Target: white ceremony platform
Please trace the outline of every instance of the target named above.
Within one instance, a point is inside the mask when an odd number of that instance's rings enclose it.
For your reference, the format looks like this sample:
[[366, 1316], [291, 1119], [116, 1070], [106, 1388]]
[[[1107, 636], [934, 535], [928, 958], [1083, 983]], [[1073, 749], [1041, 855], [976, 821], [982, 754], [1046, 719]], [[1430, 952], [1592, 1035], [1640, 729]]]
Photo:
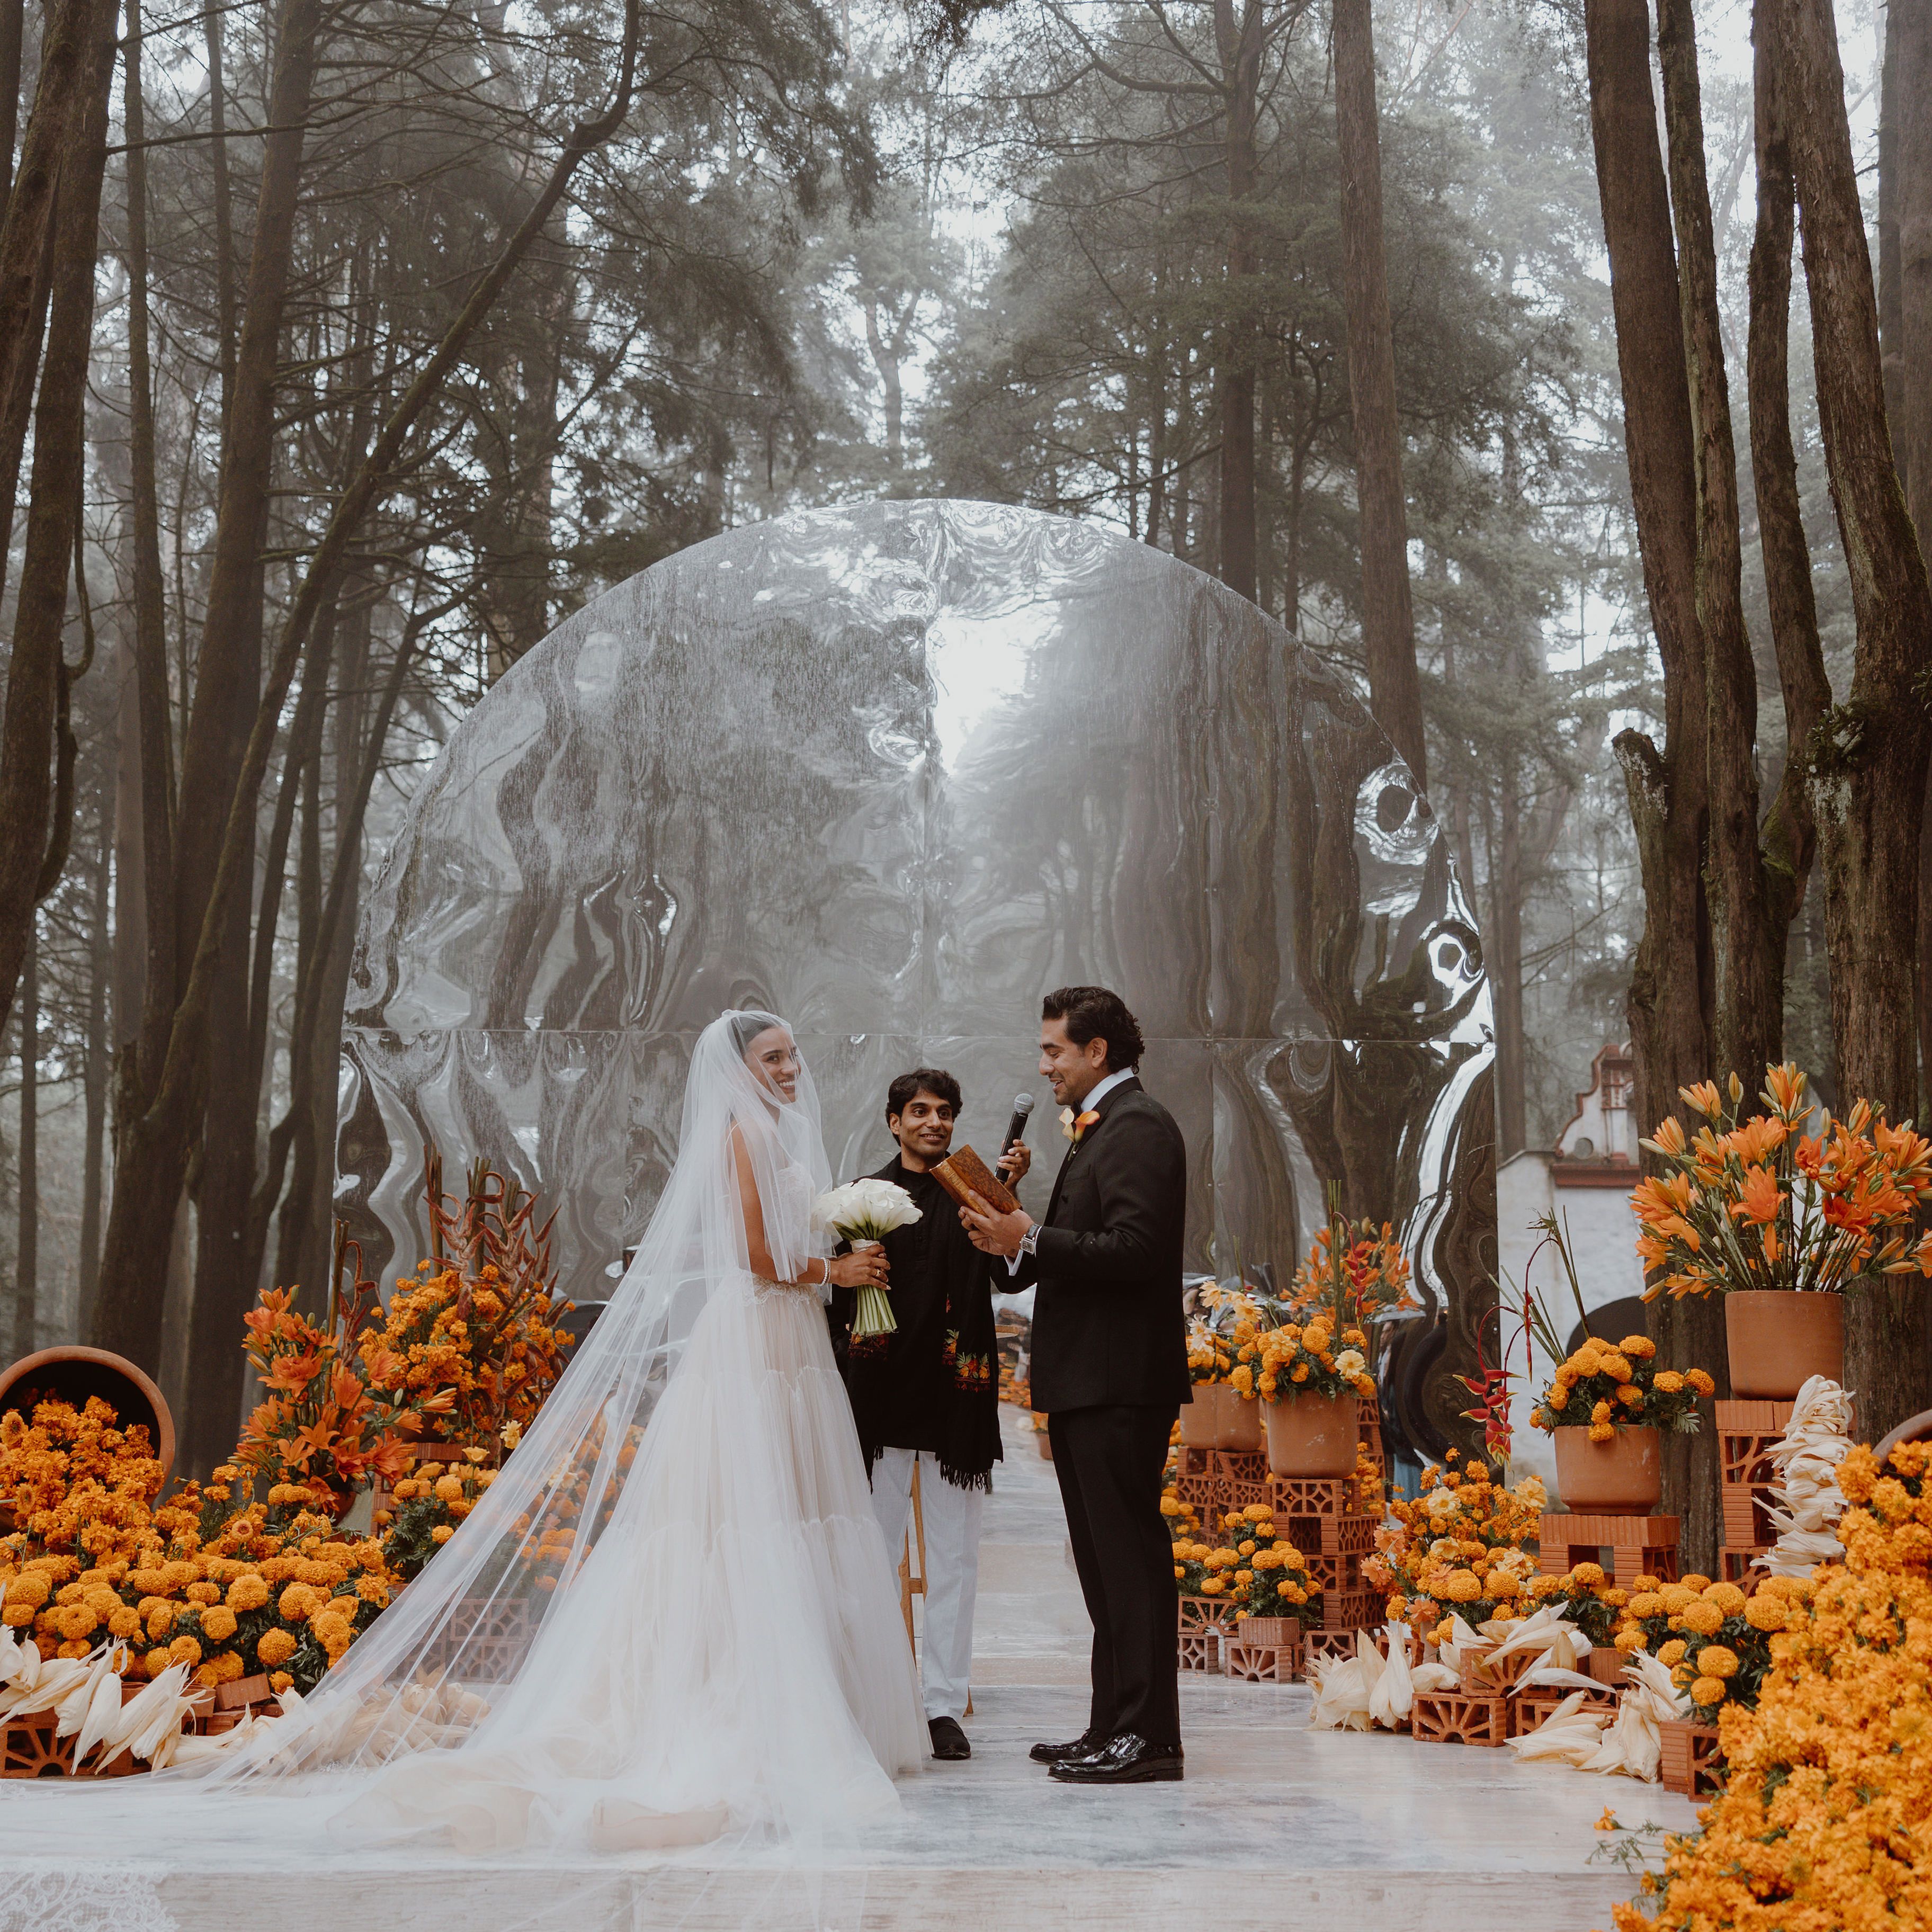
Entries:
[[1056, 1786], [1025, 1754], [1032, 1741], [1076, 1734], [1084, 1723], [1087, 1626], [1066, 1548], [1057, 1488], [1020, 1415], [1006, 1408], [1006, 1455], [985, 1520], [970, 1762], [929, 1768], [904, 1785], [902, 1816], [870, 1836], [862, 1867], [811, 1875], [782, 1869], [707, 1868], [700, 1852], [669, 1866], [614, 1862], [572, 1870], [379, 1855], [353, 1874], [286, 1866], [167, 1876], [158, 1895], [178, 1932], [259, 1932], [283, 1924], [330, 1928], [377, 1923], [420, 1932], [606, 1932], [816, 1926], [832, 1932], [1001, 1932], [1061, 1927], [1079, 1932], [1183, 1932], [1251, 1925], [1296, 1932], [1609, 1932], [1610, 1906], [1635, 1888], [1622, 1871], [1588, 1862], [1606, 1803], [1625, 1825], [1689, 1828], [1693, 1807], [1657, 1786], [1516, 1762], [1508, 1750], [1415, 1744], [1405, 1736], [1309, 1731], [1306, 1690], [1183, 1676], [1186, 1782], [1096, 1792]]

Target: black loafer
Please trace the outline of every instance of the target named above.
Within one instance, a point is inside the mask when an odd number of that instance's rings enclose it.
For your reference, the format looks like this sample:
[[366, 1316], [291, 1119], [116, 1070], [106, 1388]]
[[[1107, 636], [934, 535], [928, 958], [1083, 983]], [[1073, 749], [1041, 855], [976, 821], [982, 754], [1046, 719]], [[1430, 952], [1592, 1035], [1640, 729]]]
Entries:
[[1050, 1767], [1049, 1775], [1060, 1781], [1084, 1784], [1124, 1784], [1157, 1781], [1180, 1781], [1184, 1775], [1182, 1748], [1178, 1744], [1157, 1744], [1131, 1732], [1118, 1734], [1086, 1755], [1057, 1762]]
[[1107, 1741], [1104, 1733], [1088, 1730], [1077, 1738], [1064, 1743], [1035, 1743], [1028, 1754], [1032, 1762], [1052, 1766], [1088, 1754]]
[[935, 1759], [948, 1761], [964, 1760], [971, 1757], [970, 1743], [959, 1724], [950, 1716], [941, 1716], [928, 1720], [932, 1755]]

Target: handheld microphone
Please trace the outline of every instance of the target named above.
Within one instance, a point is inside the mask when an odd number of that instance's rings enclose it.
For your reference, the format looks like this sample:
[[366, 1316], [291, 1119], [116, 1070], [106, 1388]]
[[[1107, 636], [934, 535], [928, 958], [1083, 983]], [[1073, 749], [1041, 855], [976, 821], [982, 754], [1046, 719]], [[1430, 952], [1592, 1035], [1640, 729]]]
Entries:
[[1000, 1150], [1003, 1156], [1023, 1138], [1027, 1120], [1035, 1105], [1034, 1096], [1030, 1092], [1022, 1092], [1016, 1096], [1013, 1108]]

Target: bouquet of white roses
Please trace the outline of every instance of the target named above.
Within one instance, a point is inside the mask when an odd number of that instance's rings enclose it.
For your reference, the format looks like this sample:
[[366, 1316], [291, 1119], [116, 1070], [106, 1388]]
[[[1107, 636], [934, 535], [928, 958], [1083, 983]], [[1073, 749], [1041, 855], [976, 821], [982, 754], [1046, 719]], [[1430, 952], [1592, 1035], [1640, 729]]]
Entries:
[[[818, 1197], [813, 1207], [814, 1226], [848, 1240], [855, 1250], [878, 1246], [888, 1232], [921, 1220], [922, 1212], [903, 1188], [892, 1182], [868, 1177], [832, 1188]], [[855, 1340], [890, 1333], [898, 1327], [884, 1287], [869, 1284], [859, 1288], [852, 1332]]]

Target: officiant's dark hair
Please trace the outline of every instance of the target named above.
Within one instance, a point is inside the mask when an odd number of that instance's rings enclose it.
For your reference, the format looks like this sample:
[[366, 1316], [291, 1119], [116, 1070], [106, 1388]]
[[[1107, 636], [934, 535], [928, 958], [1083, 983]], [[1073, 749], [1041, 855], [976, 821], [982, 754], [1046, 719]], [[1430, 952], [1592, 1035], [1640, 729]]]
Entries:
[[886, 1106], [887, 1118], [900, 1114], [921, 1090], [950, 1103], [957, 1116], [963, 1105], [962, 1090], [956, 1078], [944, 1070], [922, 1067], [896, 1077], [889, 1088]]
[[1137, 1066], [1144, 1052], [1144, 1042], [1136, 1020], [1120, 997], [1106, 988], [1088, 986], [1064, 987], [1048, 994], [1042, 1002], [1042, 1018], [1062, 1020], [1069, 1040], [1076, 1046], [1084, 1046], [1097, 1037], [1106, 1042], [1108, 1072], [1118, 1072]]

